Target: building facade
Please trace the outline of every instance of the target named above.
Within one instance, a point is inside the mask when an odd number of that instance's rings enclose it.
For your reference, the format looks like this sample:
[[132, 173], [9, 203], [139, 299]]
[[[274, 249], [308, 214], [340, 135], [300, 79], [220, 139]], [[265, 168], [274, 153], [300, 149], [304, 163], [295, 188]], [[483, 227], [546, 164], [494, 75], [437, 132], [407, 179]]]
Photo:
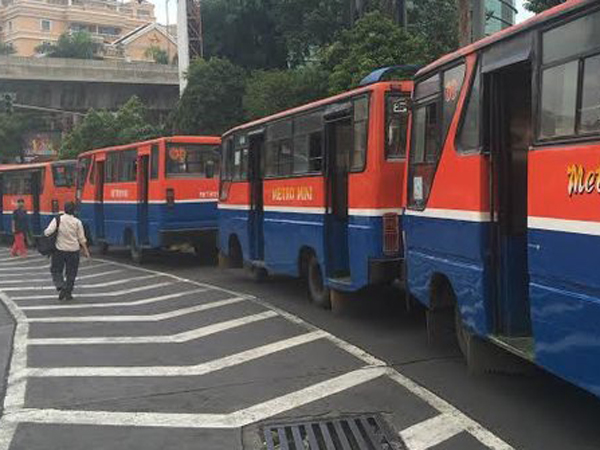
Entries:
[[515, 21], [518, 11], [515, 5], [515, 0], [485, 0], [486, 6], [486, 22], [485, 29], [486, 35], [490, 35], [503, 29], [511, 26], [515, 24]]
[[[118, 57], [135, 61], [152, 61], [152, 52], [141, 51], [137, 47], [131, 51], [126, 45], [119, 45], [118, 49], [112, 48], [114, 43], [136, 32], [136, 44], [139, 48], [141, 41], [147, 41], [147, 46], [154, 46], [172, 53], [173, 38], [169, 36], [164, 27], [148, 27], [157, 24], [153, 4], [146, 1], [131, 0], [127, 1], [117, 0], [0, 0], [0, 36], [3, 42], [12, 44], [18, 56], [36, 56], [38, 47], [43, 44], [54, 44], [63, 33], [82, 31], [89, 32], [95, 41], [102, 44], [108, 56]], [[150, 36], [143, 36], [139, 33], [145, 30]]]

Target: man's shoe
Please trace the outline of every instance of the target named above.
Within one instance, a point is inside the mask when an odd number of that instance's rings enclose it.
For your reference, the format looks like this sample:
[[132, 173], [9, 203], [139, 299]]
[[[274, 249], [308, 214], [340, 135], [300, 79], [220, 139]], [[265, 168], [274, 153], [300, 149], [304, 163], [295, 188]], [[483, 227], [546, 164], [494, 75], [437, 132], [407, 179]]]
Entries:
[[67, 301], [71, 301], [74, 300], [73, 296], [71, 294], [67, 294], [69, 295], [66, 295], [64, 299]]
[[59, 301], [65, 300], [67, 296], [67, 294], [65, 290], [64, 289], [60, 289], [59, 292], [59, 298], [58, 296]]

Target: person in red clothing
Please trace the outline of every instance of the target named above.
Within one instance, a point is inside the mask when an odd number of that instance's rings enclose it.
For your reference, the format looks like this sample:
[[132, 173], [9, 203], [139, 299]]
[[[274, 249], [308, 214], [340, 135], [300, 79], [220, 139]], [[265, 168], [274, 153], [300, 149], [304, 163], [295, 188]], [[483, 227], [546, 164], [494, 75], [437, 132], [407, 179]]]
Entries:
[[13, 212], [12, 223], [12, 230], [14, 238], [14, 243], [11, 252], [11, 256], [27, 256], [26, 236], [28, 232], [28, 217], [27, 212], [25, 209], [25, 204], [23, 199], [19, 199], [17, 202], [17, 209]]

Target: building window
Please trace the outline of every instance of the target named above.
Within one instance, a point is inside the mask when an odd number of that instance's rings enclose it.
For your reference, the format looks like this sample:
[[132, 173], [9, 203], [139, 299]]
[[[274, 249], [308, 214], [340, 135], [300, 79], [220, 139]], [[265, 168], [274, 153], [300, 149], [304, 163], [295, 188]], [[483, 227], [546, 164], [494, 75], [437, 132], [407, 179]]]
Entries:
[[52, 25], [51, 21], [46, 19], [42, 19], [41, 22], [41, 30], [44, 32], [50, 32], [51, 30]]

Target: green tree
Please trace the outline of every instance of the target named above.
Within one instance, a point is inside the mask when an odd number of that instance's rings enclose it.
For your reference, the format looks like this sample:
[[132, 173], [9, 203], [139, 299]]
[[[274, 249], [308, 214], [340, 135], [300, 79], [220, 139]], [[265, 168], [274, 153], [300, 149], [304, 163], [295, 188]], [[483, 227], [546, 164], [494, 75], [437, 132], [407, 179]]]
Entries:
[[424, 63], [430, 59], [427, 42], [421, 37], [410, 33], [396, 25], [391, 19], [379, 12], [373, 12], [367, 14], [355, 24], [354, 28], [341, 32], [338, 41], [324, 49], [321, 58], [324, 69], [330, 73], [329, 79], [330, 93], [335, 94], [357, 86], [361, 79], [377, 68], [396, 65]]
[[159, 136], [161, 132], [160, 128], [151, 124], [148, 118], [148, 111], [142, 102], [135, 95], [115, 113], [105, 110], [90, 110], [85, 117], [63, 140], [59, 154], [62, 159], [76, 158], [81, 153], [94, 149], [146, 140]]
[[319, 66], [310, 66], [292, 70], [286, 70], [256, 71], [251, 74], [246, 85], [246, 94], [244, 98], [244, 107], [248, 119], [253, 119], [263, 117], [325, 97], [328, 91], [328, 76]]
[[565, 2], [567, 0], [530, 0], [525, 3], [525, 7], [532, 12], [539, 13], [543, 11], [558, 5]]
[[[409, 23], [408, 27], [410, 32], [422, 38], [427, 43], [427, 58], [434, 60], [445, 54], [452, 52], [458, 48], [458, 17], [456, 4], [456, 0], [420, 0], [414, 3], [414, 7], [409, 14]], [[435, 11], [434, 15], [431, 11]]]
[[39, 54], [45, 54], [50, 57], [62, 58], [85, 59], [97, 59], [102, 46], [94, 41], [90, 33], [83, 31], [79, 31], [74, 33], [65, 33], [60, 36], [56, 44], [43, 44], [35, 48]]
[[7, 43], [0, 41], [0, 55], [7, 56], [12, 55], [16, 53], [16, 49], [14, 47], [12, 43]]
[[188, 85], [173, 115], [173, 127], [177, 133], [210, 135], [215, 134], [219, 135], [229, 128], [242, 122], [244, 118], [243, 105], [243, 99], [246, 75], [243, 69], [222, 58], [213, 58], [207, 61], [199, 59], [192, 62], [187, 75]]
[[169, 65], [169, 57], [167, 51], [156, 46], [152, 46], [145, 50], [145, 56], [148, 58], [152, 58], [153, 61], [158, 64]]
[[348, 0], [276, 0], [272, 11], [273, 19], [276, 25], [276, 29], [285, 43], [288, 60], [292, 66], [300, 65], [313, 58], [317, 49], [334, 41], [336, 34], [349, 25], [349, 11]]
[[204, 0], [203, 5], [203, 17], [205, 44], [205, 53], [207, 58], [219, 57], [228, 59], [236, 65], [251, 69], [285, 68], [287, 61], [287, 53], [283, 38], [277, 28], [273, 18], [273, 6], [278, 0]]
[[22, 113], [7, 114], [3, 113], [0, 116], [0, 142], [2, 142], [2, 146], [0, 146], [0, 162], [5, 163], [14, 162], [15, 158], [22, 157], [24, 149], [25, 139], [26, 133], [33, 129], [39, 128], [41, 121], [38, 116], [30, 114]]

